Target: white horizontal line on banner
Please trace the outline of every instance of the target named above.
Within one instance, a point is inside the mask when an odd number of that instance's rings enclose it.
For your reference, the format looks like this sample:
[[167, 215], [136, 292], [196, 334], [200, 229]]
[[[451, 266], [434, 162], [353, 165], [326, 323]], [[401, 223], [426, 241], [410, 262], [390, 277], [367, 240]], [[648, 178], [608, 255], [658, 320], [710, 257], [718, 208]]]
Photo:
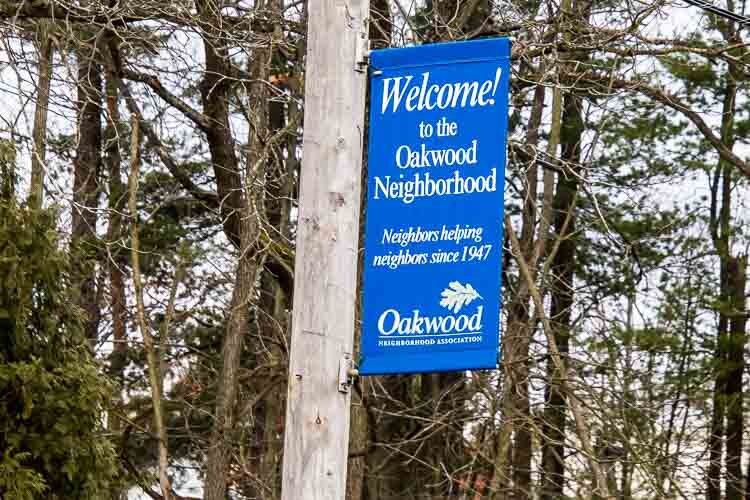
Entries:
[[418, 338], [434, 338], [454, 336], [464, 336], [482, 334], [481, 330], [476, 332], [467, 332], [448, 334], [441, 334], [419, 335], [385, 336], [379, 336], [378, 339], [404, 340]]

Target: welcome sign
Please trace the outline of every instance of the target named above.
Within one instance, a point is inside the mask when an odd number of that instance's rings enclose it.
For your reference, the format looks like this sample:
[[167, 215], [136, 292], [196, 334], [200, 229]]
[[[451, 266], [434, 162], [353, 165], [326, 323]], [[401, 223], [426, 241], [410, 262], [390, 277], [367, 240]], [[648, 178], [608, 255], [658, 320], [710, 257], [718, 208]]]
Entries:
[[496, 368], [499, 341], [503, 228], [503, 198], [510, 68], [510, 43], [506, 38], [373, 51], [371, 55], [371, 91], [365, 243], [364, 298], [361, 375]]

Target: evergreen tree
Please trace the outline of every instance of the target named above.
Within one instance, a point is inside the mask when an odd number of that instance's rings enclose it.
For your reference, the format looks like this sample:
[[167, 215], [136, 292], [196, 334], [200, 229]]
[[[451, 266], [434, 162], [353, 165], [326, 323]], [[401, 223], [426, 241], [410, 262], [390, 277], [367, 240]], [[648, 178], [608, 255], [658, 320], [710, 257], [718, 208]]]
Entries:
[[54, 222], [56, 213], [16, 205], [11, 198], [0, 201], [0, 420], [0, 497], [6, 500], [28, 500], [40, 498], [71, 500], [103, 498], [114, 485], [117, 475], [116, 458], [111, 444], [103, 434], [102, 411], [110, 398], [111, 386], [103, 377], [89, 350], [80, 308], [74, 306], [76, 294], [69, 281], [70, 264], [62, 251]]

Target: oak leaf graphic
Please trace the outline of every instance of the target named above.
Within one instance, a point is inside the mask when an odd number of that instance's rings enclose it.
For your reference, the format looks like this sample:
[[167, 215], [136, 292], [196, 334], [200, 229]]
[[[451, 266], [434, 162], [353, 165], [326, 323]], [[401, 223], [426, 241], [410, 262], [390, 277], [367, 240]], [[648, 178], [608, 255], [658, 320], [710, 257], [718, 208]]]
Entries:
[[441, 306], [446, 308], [452, 310], [454, 314], [458, 313], [461, 309], [463, 307], [476, 299], [482, 299], [481, 295], [476, 291], [470, 283], [463, 285], [457, 281], [451, 281], [448, 286], [441, 294], [442, 298], [440, 302]]

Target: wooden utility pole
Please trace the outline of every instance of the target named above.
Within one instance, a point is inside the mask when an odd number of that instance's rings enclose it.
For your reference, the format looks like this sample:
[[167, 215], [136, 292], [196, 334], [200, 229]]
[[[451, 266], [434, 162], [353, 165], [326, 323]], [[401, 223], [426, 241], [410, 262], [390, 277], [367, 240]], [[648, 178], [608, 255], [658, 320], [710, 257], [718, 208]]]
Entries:
[[321, 0], [307, 3], [308, 29], [306, 65], [304, 131], [297, 235], [291, 345], [283, 470], [282, 500], [343, 500], [345, 495], [350, 417], [350, 396], [346, 382], [347, 364], [352, 356], [357, 290], [356, 286], [362, 149], [363, 144], [366, 68], [362, 60], [366, 56], [368, 0]]

